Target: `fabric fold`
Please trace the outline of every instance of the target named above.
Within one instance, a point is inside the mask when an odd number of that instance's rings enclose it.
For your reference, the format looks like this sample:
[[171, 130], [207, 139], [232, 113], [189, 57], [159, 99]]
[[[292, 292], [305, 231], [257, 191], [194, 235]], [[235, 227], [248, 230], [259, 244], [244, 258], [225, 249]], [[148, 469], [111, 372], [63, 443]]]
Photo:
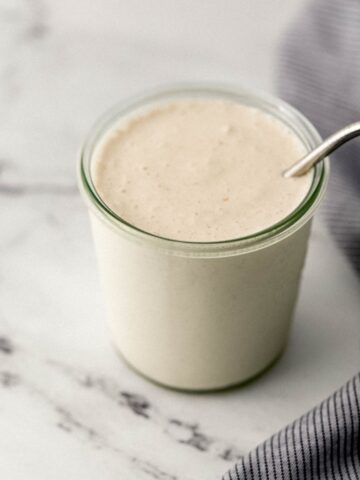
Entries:
[[[313, 123], [323, 136], [327, 136], [348, 124], [360, 120], [360, 2], [356, 0], [313, 0], [305, 8], [285, 36], [280, 49], [278, 70], [278, 91], [280, 96], [300, 110]], [[332, 155], [330, 180], [327, 194], [321, 210], [332, 236], [351, 262], [356, 271], [360, 274], [360, 138], [353, 140]]]
[[244, 457], [229, 471], [223, 476], [223, 480], [322, 480], [360, 480], [360, 374], [357, 374], [341, 388], [317, 406], [274, 435]]

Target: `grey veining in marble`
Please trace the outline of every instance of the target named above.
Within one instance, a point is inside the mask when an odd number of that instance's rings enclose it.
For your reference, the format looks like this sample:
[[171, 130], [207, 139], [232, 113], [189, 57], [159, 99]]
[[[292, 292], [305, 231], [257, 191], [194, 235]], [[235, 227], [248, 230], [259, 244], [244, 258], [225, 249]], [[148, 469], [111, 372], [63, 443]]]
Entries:
[[[277, 42], [302, 2], [233, 1], [221, 2], [118, 0], [92, 1], [0, 0], [0, 453], [0, 477], [13, 480], [48, 479], [204, 480], [218, 478], [237, 458], [332, 391], [358, 369], [360, 357], [359, 284], [321, 225], [315, 225], [293, 332], [286, 352], [273, 368], [257, 380], [235, 390], [209, 395], [185, 394], [159, 388], [133, 373], [120, 361], [110, 346], [86, 212], [75, 185], [75, 156], [82, 138], [96, 117], [115, 102], [153, 86], [173, 81], [208, 80], [247, 84], [271, 90]], [[269, 21], [275, 3], [278, 10], [276, 25]]]

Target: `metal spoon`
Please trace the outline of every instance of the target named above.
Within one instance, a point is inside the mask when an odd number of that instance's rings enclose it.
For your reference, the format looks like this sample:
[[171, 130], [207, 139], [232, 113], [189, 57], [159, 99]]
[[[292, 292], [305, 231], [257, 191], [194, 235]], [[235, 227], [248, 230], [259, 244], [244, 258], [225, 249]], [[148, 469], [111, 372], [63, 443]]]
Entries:
[[306, 173], [316, 164], [342, 145], [352, 139], [360, 135], [360, 120], [347, 126], [330, 136], [326, 139], [317, 147], [289, 168], [283, 172], [283, 176], [287, 178], [295, 176], [300, 176]]

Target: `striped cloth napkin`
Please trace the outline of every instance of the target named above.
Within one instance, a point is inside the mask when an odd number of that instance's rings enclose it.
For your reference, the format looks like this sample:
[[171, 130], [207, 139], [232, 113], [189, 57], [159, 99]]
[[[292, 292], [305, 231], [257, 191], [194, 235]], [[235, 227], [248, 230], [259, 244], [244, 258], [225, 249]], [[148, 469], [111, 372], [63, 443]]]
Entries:
[[[305, 8], [285, 37], [280, 55], [279, 76], [279, 95], [303, 112], [315, 125], [324, 137], [349, 123], [360, 120], [360, 0], [312, 0]], [[327, 399], [252, 451], [223, 476], [223, 480], [360, 480], [360, 373]], [[342, 147], [332, 157], [330, 182], [327, 197], [322, 210], [331, 233], [360, 275], [360, 138]]]
[[319, 405], [289, 425], [266, 441], [240, 460], [232, 469], [223, 476], [223, 480], [278, 480], [358, 480], [360, 476], [360, 373], [344, 386]]
[[[308, 117], [324, 137], [351, 123], [360, 120], [360, 0], [312, 0], [285, 38], [280, 56], [279, 75], [279, 95], [296, 107]], [[332, 156], [330, 182], [323, 210], [329, 229], [336, 241], [344, 251], [360, 275], [360, 137], [340, 148]]]

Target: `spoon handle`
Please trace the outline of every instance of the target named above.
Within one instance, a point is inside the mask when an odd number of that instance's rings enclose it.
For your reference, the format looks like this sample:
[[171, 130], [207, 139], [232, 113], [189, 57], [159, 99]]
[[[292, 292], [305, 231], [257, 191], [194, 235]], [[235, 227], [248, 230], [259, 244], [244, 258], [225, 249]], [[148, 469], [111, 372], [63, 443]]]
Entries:
[[306, 173], [316, 164], [342, 145], [352, 139], [360, 135], [360, 120], [347, 126], [330, 136], [326, 139], [317, 147], [292, 166], [283, 172], [283, 175], [287, 178], [295, 176], [300, 176]]

